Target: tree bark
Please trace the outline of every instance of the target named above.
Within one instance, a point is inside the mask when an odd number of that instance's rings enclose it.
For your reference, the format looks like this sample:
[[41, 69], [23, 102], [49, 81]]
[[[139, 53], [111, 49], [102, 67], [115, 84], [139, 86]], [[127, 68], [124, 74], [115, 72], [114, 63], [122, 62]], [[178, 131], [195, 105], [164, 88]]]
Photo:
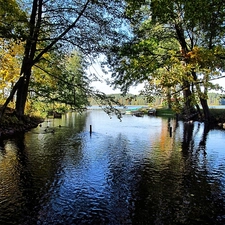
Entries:
[[15, 94], [18, 89], [18, 88], [21, 84], [23, 81], [22, 82], [23, 78], [24, 77], [20, 77], [19, 79], [13, 87], [11, 92], [10, 93], [9, 97], [7, 98], [3, 106], [2, 107], [0, 114], [0, 120], [4, 114], [7, 107], [7, 106], [12, 99], [13, 101], [13, 98]]
[[211, 118], [210, 111], [208, 105], [207, 99], [204, 97], [202, 97], [203, 94], [199, 85], [197, 82], [197, 76], [195, 71], [193, 69], [192, 71], [192, 75], [194, 79], [195, 82], [196, 80], [196, 84], [195, 84], [197, 91], [200, 102], [203, 110], [204, 120], [205, 122], [209, 122]]
[[186, 117], [187, 118], [191, 118], [192, 114], [195, 113], [195, 109], [192, 103], [192, 94], [190, 86], [190, 83], [188, 81], [184, 81], [183, 95], [184, 97], [185, 102], [184, 103], [183, 112]]
[[202, 98], [200, 98], [200, 101], [202, 106], [204, 117], [204, 121], [207, 122], [205, 123], [210, 122], [211, 118], [211, 116], [207, 101], [206, 99]]
[[29, 83], [31, 74], [31, 66], [26, 72], [23, 77], [22, 81], [18, 87], [16, 99], [16, 114], [19, 119], [21, 119], [24, 115], [25, 108], [27, 99]]
[[167, 92], [166, 97], [167, 95], [168, 108], [171, 109], [172, 107], [171, 94], [170, 87], [167, 88]]

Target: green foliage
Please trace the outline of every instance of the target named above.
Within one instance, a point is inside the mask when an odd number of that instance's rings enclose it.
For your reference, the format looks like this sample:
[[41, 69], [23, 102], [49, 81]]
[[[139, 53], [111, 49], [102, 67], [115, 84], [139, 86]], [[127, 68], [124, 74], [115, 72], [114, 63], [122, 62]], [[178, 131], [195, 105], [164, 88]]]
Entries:
[[169, 36], [166, 28], [165, 28], [160, 25], [154, 25], [151, 21], [146, 20], [136, 33], [134, 39], [120, 48], [116, 47], [112, 48], [112, 52], [108, 56], [108, 61], [113, 68], [112, 71], [112, 76], [114, 79], [113, 85], [120, 87], [122, 91], [126, 93], [129, 89], [130, 86], [135, 85], [144, 81], [154, 84], [156, 78], [165, 71], [167, 72], [168, 68], [171, 67], [174, 62], [177, 49], [179, 49], [178, 43]]
[[222, 95], [218, 93], [208, 93], [208, 104], [211, 106], [216, 106], [220, 105], [220, 102]]
[[27, 18], [25, 13], [20, 7], [17, 0], [0, 0], [0, 38], [4, 38], [11, 39], [20, 40], [25, 38], [25, 34], [27, 26]]
[[[83, 61], [82, 55], [75, 51], [72, 54], [64, 57], [58, 55], [58, 54], [46, 55], [44, 60], [37, 64], [31, 82], [30, 101], [34, 105], [39, 106], [46, 109], [40, 110], [46, 113], [46, 112], [54, 110], [58, 111], [62, 111], [70, 109], [80, 109], [84, 108], [89, 104], [87, 99], [89, 95], [87, 95], [89, 88], [89, 80], [86, 76], [84, 71], [85, 69], [85, 64]], [[51, 61], [51, 67], [48, 66]], [[43, 104], [43, 103], [45, 103], [45, 108]]]
[[14, 124], [14, 125], [17, 124], [17, 125], [21, 123], [20, 122], [16, 116], [12, 116], [6, 115], [1, 119], [1, 125], [4, 126], [8, 126]]
[[170, 116], [174, 117], [175, 115], [175, 111], [171, 109], [162, 107], [163, 108], [157, 108], [157, 116]]

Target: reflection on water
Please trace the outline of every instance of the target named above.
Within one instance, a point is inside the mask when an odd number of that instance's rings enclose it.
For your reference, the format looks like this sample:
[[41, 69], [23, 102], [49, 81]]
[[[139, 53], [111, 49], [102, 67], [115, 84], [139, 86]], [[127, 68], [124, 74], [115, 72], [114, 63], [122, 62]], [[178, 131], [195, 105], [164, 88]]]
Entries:
[[[225, 132], [221, 130], [210, 130], [202, 124], [185, 124], [166, 119], [145, 116], [141, 118], [129, 115], [125, 115], [122, 122], [114, 118], [110, 119], [107, 115], [100, 111], [91, 111], [81, 115], [73, 113], [67, 114], [61, 119], [48, 120], [39, 127], [25, 134], [10, 140], [5, 140], [0, 143], [0, 225], [14, 224], [18, 225], [47, 224], [152, 224], [160, 225], [179, 224], [225, 224], [225, 162], [225, 155], [224, 146]], [[93, 133], [88, 132], [92, 124]], [[170, 135], [170, 127], [172, 127], [172, 135]]]

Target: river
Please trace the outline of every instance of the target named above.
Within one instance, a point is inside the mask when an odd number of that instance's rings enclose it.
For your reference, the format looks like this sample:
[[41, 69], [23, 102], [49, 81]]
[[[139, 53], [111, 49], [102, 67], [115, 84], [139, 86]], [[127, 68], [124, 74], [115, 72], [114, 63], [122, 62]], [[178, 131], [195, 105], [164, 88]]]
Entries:
[[[6, 140], [1, 140], [0, 147], [0, 225], [45, 225], [98, 224], [121, 225], [125, 224], [146, 225], [167, 225], [180, 224], [221, 225], [225, 223], [225, 130], [209, 129], [200, 123], [185, 123], [171, 119], [151, 116], [137, 117], [130, 115], [124, 115], [121, 122], [114, 116], [110, 117], [100, 110], [89, 110], [83, 114], [73, 113], [68, 113], [60, 119], [49, 119], [36, 128], [28, 132]], [[90, 134], [90, 124], [92, 129]]]

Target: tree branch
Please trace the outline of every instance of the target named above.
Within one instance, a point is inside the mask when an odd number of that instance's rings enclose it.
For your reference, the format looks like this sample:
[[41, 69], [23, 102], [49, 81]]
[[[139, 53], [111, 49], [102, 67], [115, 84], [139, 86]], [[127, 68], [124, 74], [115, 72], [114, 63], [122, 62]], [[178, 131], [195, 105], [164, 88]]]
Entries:
[[47, 46], [44, 50], [39, 53], [33, 61], [32, 66], [39, 61], [42, 56], [46, 53], [60, 40], [73, 28], [74, 28], [76, 24], [82, 16], [84, 13], [87, 7], [90, 2], [90, 0], [87, 0], [87, 1], [80, 13], [74, 22], [69, 26], [56, 38], [52, 41], [52, 43]]

